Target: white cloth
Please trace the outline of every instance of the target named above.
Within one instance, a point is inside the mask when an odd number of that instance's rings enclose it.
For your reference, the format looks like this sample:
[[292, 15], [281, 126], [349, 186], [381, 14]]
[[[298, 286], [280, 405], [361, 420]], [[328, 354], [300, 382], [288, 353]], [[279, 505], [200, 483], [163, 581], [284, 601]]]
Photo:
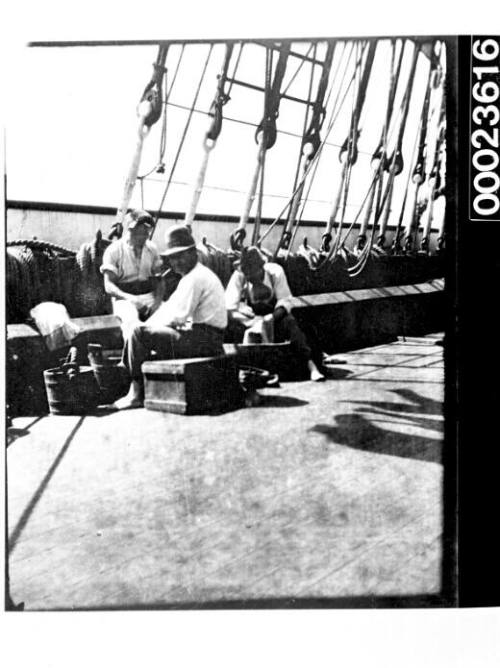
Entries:
[[[276, 307], [284, 307], [289, 314], [291, 310], [290, 300], [292, 296], [283, 267], [276, 263], [269, 262], [264, 265], [264, 276], [263, 283], [272, 290], [273, 296], [277, 299]], [[237, 270], [232, 275], [226, 288], [225, 297], [226, 306], [227, 310], [232, 311], [240, 310], [245, 303], [243, 300], [247, 285], [246, 279], [244, 275], [241, 271]]]
[[203, 324], [222, 329], [227, 326], [227, 314], [225, 306], [224, 289], [218, 277], [209, 269], [198, 262], [192, 270], [182, 277], [176, 289], [169, 299], [161, 305], [153, 315], [144, 323], [151, 326], [164, 326], [181, 327], [193, 324]]
[[254, 336], [258, 338], [261, 343], [274, 343], [274, 321], [272, 315], [266, 316], [255, 316], [245, 331], [243, 338], [243, 344], [248, 344], [255, 343]]
[[63, 347], [70, 343], [81, 331], [81, 328], [75, 324], [70, 320], [68, 312], [63, 304], [52, 302], [43, 302], [31, 309], [30, 314], [42, 336], [49, 350], [55, 350]]
[[[117, 299], [113, 298], [112, 300], [113, 314], [120, 318], [123, 335], [125, 337], [133, 326], [137, 325], [140, 321], [139, 314], [137, 307], [129, 301], [124, 299]], [[148, 293], [146, 294], [134, 297], [145, 307], [152, 308], [155, 302], [155, 298], [153, 293]]]
[[162, 271], [162, 260], [154, 243], [148, 240], [143, 247], [140, 259], [136, 257], [132, 248], [125, 239], [120, 239], [112, 243], [104, 252], [102, 264], [100, 268], [101, 274], [106, 271], [110, 271], [114, 273], [120, 283], [127, 282], [148, 280]]

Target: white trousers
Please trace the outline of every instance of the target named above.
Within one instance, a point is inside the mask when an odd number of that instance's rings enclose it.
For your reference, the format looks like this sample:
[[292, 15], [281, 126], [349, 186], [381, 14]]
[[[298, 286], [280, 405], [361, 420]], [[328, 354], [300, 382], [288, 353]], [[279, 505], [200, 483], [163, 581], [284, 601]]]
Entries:
[[[121, 321], [121, 328], [124, 339], [126, 338], [132, 328], [140, 322], [139, 313], [135, 305], [127, 300], [113, 298], [113, 314], [117, 316]], [[137, 296], [137, 298], [143, 306], [151, 308], [154, 304], [155, 294], [151, 292], [146, 294]]]

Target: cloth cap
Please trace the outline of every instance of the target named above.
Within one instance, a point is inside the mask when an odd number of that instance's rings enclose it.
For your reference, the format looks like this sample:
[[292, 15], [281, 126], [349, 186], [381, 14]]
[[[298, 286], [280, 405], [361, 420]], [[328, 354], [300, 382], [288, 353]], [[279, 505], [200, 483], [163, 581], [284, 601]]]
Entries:
[[154, 223], [153, 218], [147, 211], [141, 210], [131, 210], [127, 215], [126, 219], [128, 224], [127, 229], [133, 229], [140, 225], [144, 225], [148, 227], [152, 228]]
[[248, 271], [256, 270], [264, 266], [266, 259], [258, 247], [254, 246], [242, 250], [241, 257], [238, 264], [240, 270], [244, 273]]
[[161, 251], [161, 255], [166, 256], [170, 256], [196, 247], [195, 241], [188, 227], [181, 225], [176, 225], [167, 230], [165, 237], [165, 242], [166, 246], [165, 250]]

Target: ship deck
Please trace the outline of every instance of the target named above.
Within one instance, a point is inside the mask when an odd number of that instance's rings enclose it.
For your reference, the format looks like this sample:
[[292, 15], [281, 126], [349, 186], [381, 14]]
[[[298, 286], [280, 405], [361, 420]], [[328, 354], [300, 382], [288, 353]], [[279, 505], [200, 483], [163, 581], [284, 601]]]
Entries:
[[415, 597], [439, 595], [442, 583], [443, 481], [443, 404], [444, 382], [442, 336], [437, 334], [340, 354], [325, 383], [284, 383], [278, 388], [263, 390], [261, 405], [212, 416], [182, 416], [141, 409], [84, 416], [49, 416], [15, 419], [8, 431], [8, 554], [11, 599], [28, 610], [138, 609], [284, 605], [361, 600], [374, 604], [388, 597]]

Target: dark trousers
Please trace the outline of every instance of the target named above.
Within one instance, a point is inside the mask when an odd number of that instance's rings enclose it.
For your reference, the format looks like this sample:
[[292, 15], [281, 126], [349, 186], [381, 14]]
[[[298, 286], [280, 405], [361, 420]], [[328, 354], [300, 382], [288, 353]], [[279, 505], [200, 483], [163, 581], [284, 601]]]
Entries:
[[205, 325], [193, 325], [192, 330], [180, 331], [167, 326], [159, 327], [153, 327], [138, 323], [130, 332], [125, 341], [122, 356], [122, 362], [128, 370], [132, 379], [136, 381], [142, 380], [141, 366], [143, 362], [151, 359], [153, 349], [158, 360], [216, 356], [224, 354], [223, 343], [224, 331]]
[[[288, 314], [282, 318], [275, 321], [274, 328], [275, 341], [278, 342], [290, 341], [295, 354], [299, 357], [305, 360], [311, 359], [312, 353], [304, 334], [293, 315]], [[243, 324], [229, 316], [229, 323], [228, 327], [231, 339], [236, 343], [241, 342], [246, 328]]]

